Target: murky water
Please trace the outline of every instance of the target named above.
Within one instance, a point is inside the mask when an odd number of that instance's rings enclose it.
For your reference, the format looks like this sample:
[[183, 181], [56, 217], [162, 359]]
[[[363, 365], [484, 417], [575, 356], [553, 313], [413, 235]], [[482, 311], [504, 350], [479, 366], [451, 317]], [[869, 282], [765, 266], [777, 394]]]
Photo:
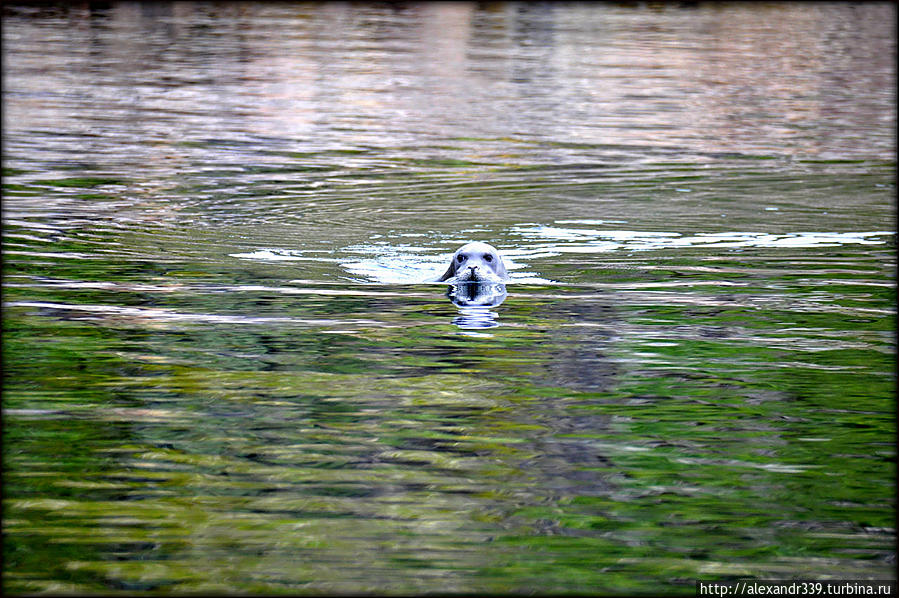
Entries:
[[[595, 5], [591, 4], [200, 4], [112, 3], [108, 8], [4, 6], [3, 369], [4, 588], [9, 592], [483, 592], [692, 593], [694, 579], [895, 578], [895, 6], [888, 4]], [[498, 303], [458, 308], [435, 283], [455, 247], [471, 239], [498, 246], [512, 277]]]

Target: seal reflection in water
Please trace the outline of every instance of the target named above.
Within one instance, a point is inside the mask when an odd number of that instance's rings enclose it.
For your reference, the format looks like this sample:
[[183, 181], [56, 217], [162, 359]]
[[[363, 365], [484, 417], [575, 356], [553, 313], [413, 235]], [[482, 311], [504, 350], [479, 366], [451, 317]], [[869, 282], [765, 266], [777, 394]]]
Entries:
[[497, 318], [498, 314], [488, 309], [497, 306], [503, 302], [507, 295], [505, 285], [501, 283], [471, 282], [464, 282], [451, 285], [446, 294], [459, 309], [460, 315], [453, 319], [453, 323], [462, 328], [490, 328], [498, 326]]
[[487, 309], [500, 305], [506, 297], [505, 281], [509, 278], [498, 251], [487, 243], [473, 242], [463, 246], [456, 251], [446, 272], [435, 281], [451, 283], [446, 295], [460, 309], [460, 315], [452, 321], [461, 328], [490, 328], [498, 325], [496, 319], [499, 315]]

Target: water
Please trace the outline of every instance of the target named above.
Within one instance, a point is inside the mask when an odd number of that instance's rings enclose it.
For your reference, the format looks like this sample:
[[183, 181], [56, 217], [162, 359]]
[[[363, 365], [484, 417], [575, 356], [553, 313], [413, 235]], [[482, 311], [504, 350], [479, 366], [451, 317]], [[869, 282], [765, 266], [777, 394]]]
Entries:
[[[895, 6], [888, 4], [595, 5], [591, 4], [199, 4], [182, 2], [4, 8], [3, 384], [4, 586], [7, 592], [492, 593], [692, 593], [694, 579], [895, 579]], [[472, 239], [497, 245], [512, 277], [498, 306], [459, 308], [436, 283], [455, 247]]]

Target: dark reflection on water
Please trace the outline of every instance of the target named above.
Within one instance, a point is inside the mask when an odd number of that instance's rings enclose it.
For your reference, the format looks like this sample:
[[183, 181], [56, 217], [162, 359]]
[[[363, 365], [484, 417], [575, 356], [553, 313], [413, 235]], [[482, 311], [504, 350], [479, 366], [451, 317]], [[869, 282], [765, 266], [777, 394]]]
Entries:
[[448, 286], [447, 295], [455, 306], [459, 308], [460, 315], [453, 319], [453, 323], [463, 329], [493, 328], [497, 326], [498, 314], [490, 309], [501, 305], [507, 296], [506, 285], [502, 283], [468, 282], [461, 282]]
[[[657, 5], [510, 3], [112, 3], [101, 5], [4, 5], [3, 386], [4, 586], [9, 592], [504, 593], [692, 592], [694, 579], [889, 578], [895, 577], [895, 7], [890, 4], [764, 3]], [[450, 252], [470, 239], [498, 246], [511, 277], [507, 285], [421, 284], [444, 271]]]

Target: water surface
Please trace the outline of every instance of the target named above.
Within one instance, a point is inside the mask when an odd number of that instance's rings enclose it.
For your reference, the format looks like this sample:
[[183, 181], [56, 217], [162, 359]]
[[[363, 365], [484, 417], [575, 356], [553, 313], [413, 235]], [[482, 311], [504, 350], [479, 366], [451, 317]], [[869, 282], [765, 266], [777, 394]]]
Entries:
[[[642, 6], [603, 4], [202, 4], [112, 2], [108, 8], [4, 6], [3, 119], [4, 588], [9, 592], [480, 593], [693, 593], [695, 579], [883, 579], [895, 577], [895, 7], [890, 4], [717, 4]], [[475, 313], [458, 307], [432, 282], [459, 243], [489, 241], [504, 254], [511, 277], [503, 303]]]

